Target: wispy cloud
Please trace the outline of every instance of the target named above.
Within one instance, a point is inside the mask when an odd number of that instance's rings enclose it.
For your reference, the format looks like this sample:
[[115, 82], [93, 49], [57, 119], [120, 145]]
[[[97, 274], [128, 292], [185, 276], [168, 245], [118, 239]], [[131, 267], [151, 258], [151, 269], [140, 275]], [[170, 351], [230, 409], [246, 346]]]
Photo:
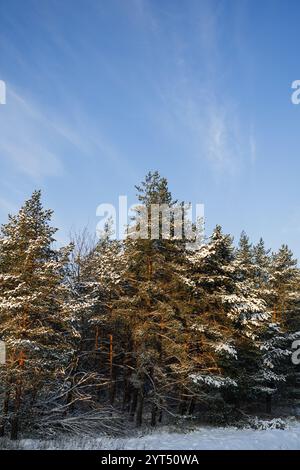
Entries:
[[7, 89], [7, 104], [1, 109], [0, 118], [1, 137], [0, 144], [1, 159], [18, 171], [35, 178], [52, 175], [58, 175], [62, 173], [62, 164], [59, 158], [55, 154], [48, 133], [49, 127], [45, 121], [40, 119], [41, 113], [27, 101], [22, 98], [8, 86]]
[[[181, 13], [170, 4], [153, 3], [146, 0], [132, 0], [126, 4], [120, 3], [120, 8], [127, 11], [138, 32], [144, 38], [143, 47], [147, 48], [143, 66], [147, 89], [153, 94], [145, 98], [143, 113], [151, 113], [159, 132], [163, 132], [173, 143], [179, 140], [193, 158], [209, 163], [214, 174], [233, 174], [237, 172], [242, 161], [248, 159], [255, 162], [256, 148], [254, 132], [243, 125], [238, 106], [223, 87], [224, 69], [220, 54], [221, 40], [220, 36], [223, 8], [223, 3], [202, 0], [201, 4], [191, 1]], [[48, 89], [56, 90], [64, 102], [56, 104], [53, 97], [50, 108], [37, 100], [37, 95], [28, 96], [24, 89], [14, 89], [8, 83], [8, 103], [0, 112], [1, 135], [0, 146], [1, 158], [16, 171], [34, 179], [63, 176], [71, 150], [76, 150], [77, 155], [101, 158], [116, 163], [116, 168], [122, 168], [126, 162], [128, 171], [132, 172], [130, 162], [105, 131], [99, 119], [106, 119], [98, 114], [91, 117], [81, 98], [69, 92], [61, 70], [57, 76], [55, 67], [49, 69], [47, 62], [40, 56], [36, 73], [39, 82], [47, 78]], [[79, 71], [83, 57], [93, 57], [117, 87], [126, 88], [119, 69], [119, 62], [107, 57], [94, 39], [95, 31], [92, 27], [87, 37], [71, 38], [65, 35], [52, 13], [48, 11], [47, 20], [42, 18], [41, 23], [46, 29], [49, 49], [58, 47], [73, 69]], [[102, 8], [94, 3], [95, 15], [102, 15]], [[31, 73], [23, 63], [28, 79]], [[14, 54], [20, 62], [22, 55]], [[38, 80], [32, 73], [33, 80]]]
[[233, 156], [231, 139], [236, 140], [237, 136], [233, 136], [228, 124], [228, 119], [226, 115], [226, 111], [221, 111], [215, 107], [212, 107], [207, 118], [207, 135], [205, 142], [208, 157], [218, 171], [226, 169], [230, 169], [232, 172], [232, 160]]
[[1, 160], [11, 166], [13, 171], [22, 173], [36, 180], [46, 177], [53, 176], [58, 177], [63, 175], [66, 161], [64, 153], [66, 146], [70, 149], [76, 150], [78, 154], [84, 157], [108, 159], [116, 163], [120, 162], [123, 157], [113, 143], [102, 133], [98, 123], [92, 122], [83, 110], [78, 110], [75, 104], [61, 112], [55, 112], [40, 105], [35, 101], [8, 85], [8, 91], [7, 104], [1, 108], [0, 119], [1, 136], [0, 143]]
[[[168, 66], [154, 85], [161, 104], [152, 113], [172, 140], [185, 140], [186, 148], [196, 159], [209, 161], [213, 174], [219, 176], [234, 175], [239, 173], [243, 164], [256, 161], [256, 141], [253, 127], [243, 122], [238, 104], [226, 89], [226, 76], [224, 70], [230, 70], [230, 64], [224, 64], [221, 52], [223, 38], [219, 36], [222, 29], [223, 2], [191, 2], [183, 19], [174, 17], [164, 9], [164, 16], [155, 17], [155, 10], [147, 0], [139, 0], [140, 8], [143, 4], [143, 22], [148, 17], [150, 25], [154, 23], [158, 26], [153, 31], [154, 41], [159, 49], [164, 47], [162, 54], [168, 58]], [[180, 34], [180, 28], [172, 27], [173, 20], [177, 26], [182, 20], [186, 30], [186, 22], [189, 28], [188, 36]], [[233, 42], [238, 40], [237, 53], [240, 49], [242, 38], [240, 33], [237, 38], [233, 35]], [[165, 33], [165, 29], [173, 31], [168, 37]], [[195, 49], [198, 53], [195, 61]]]

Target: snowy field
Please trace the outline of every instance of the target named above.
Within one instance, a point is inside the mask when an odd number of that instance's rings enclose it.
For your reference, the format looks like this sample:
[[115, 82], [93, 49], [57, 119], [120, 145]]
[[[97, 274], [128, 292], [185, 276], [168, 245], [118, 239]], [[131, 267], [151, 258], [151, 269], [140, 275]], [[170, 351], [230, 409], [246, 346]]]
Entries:
[[[86, 439], [55, 441], [22, 440], [16, 444], [15, 448], [24, 449], [82, 449], [135, 450], [139, 449], [144, 450], [243, 450], [274, 450], [278, 449], [287, 450], [300, 450], [300, 423], [288, 425], [286, 429], [270, 429], [261, 431], [249, 429], [239, 429], [232, 427], [223, 428], [205, 427], [199, 428], [192, 432], [184, 434], [164, 431], [151, 433], [143, 436], [125, 439], [120, 438], [116, 439], [103, 438], [95, 439]], [[2, 441], [1, 446], [5, 448], [5, 442]], [[10, 444], [7, 447], [11, 448]]]

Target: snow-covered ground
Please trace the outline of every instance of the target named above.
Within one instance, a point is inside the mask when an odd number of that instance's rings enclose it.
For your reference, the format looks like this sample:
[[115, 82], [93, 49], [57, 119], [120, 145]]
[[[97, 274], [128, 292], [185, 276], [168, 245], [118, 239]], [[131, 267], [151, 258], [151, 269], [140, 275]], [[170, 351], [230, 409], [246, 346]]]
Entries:
[[82, 449], [137, 450], [135, 449], [150, 450], [236, 450], [240, 449], [247, 450], [277, 449], [294, 450], [300, 450], [300, 423], [288, 425], [285, 430], [277, 429], [260, 430], [246, 429], [239, 429], [232, 427], [223, 428], [207, 427], [201, 427], [192, 432], [184, 434], [165, 431], [156, 432], [139, 437], [125, 439], [121, 438], [115, 439], [104, 438], [56, 441], [51, 441], [23, 440], [18, 443], [18, 448], [25, 449]]

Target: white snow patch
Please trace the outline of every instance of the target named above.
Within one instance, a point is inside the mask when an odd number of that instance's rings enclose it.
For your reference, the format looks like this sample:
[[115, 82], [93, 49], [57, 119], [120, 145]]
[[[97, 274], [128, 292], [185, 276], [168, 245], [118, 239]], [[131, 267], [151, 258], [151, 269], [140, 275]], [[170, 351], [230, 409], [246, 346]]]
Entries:
[[264, 430], [240, 429], [233, 427], [219, 428], [208, 426], [199, 428], [194, 431], [185, 434], [181, 433], [173, 433], [167, 430], [156, 432], [139, 437], [135, 437], [126, 439], [118, 438], [114, 439], [106, 438], [91, 439], [87, 438], [78, 440], [53, 441], [23, 440], [19, 441], [18, 448], [25, 449], [69, 449], [136, 450], [140, 449], [143, 450], [274, 450], [278, 449], [287, 450], [300, 450], [300, 423], [290, 425], [285, 429], [272, 429]]

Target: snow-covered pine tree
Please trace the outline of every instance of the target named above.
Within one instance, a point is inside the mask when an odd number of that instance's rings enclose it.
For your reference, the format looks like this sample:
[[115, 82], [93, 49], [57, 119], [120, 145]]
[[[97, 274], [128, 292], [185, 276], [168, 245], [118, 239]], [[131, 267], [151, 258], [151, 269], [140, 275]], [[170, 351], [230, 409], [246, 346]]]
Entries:
[[[207, 244], [188, 256], [190, 264], [190, 272], [189, 277], [192, 294], [191, 301], [195, 306], [191, 321], [190, 328], [194, 333], [192, 345], [196, 353], [193, 361], [196, 366], [196, 372], [191, 376], [208, 402], [224, 403], [239, 407], [251, 400], [259, 401], [259, 396], [268, 396], [277, 390], [276, 384], [284, 380], [282, 374], [274, 369], [274, 364], [269, 360], [269, 356], [282, 339], [275, 325], [270, 325], [270, 315], [267, 304], [260, 294], [260, 285], [257, 281], [257, 267], [254, 262], [254, 252], [246, 234], [242, 233], [238, 249], [234, 250], [231, 237], [223, 234], [221, 228], [217, 226]], [[204, 388], [203, 383], [210, 386]], [[282, 350], [283, 355], [287, 352]]]
[[279, 323], [283, 326], [295, 331], [300, 329], [300, 274], [297, 265], [297, 260], [293, 258], [293, 254], [287, 245], [282, 245], [278, 252], [272, 255], [269, 279], [270, 283], [271, 294], [270, 303], [273, 311], [274, 321]]
[[282, 245], [278, 252], [272, 254], [270, 258], [269, 275], [269, 291], [268, 302], [273, 315], [273, 320], [276, 325], [277, 331], [276, 342], [273, 338], [267, 342], [266, 354], [268, 362], [273, 365], [273, 369], [278, 370], [284, 378], [284, 386], [281, 391], [285, 393], [285, 398], [290, 397], [291, 401], [295, 400], [299, 403], [300, 396], [299, 385], [300, 377], [296, 366], [292, 364], [291, 358], [293, 341], [300, 339], [300, 274], [296, 259], [294, 259], [292, 251], [286, 245]]
[[255, 272], [254, 273], [254, 278], [256, 287], [259, 291], [262, 298], [268, 303], [269, 296], [271, 292], [269, 284], [270, 272], [270, 266], [271, 260], [270, 255], [270, 251], [265, 248], [264, 239], [260, 238], [259, 242], [253, 246], [253, 260]]
[[265, 339], [273, 337], [274, 341], [278, 330], [270, 324], [272, 319], [266, 300], [266, 290], [264, 285], [268, 276], [267, 266], [268, 266], [267, 255], [262, 238], [257, 247], [252, 247], [247, 236], [243, 231], [241, 235], [238, 248], [235, 254], [234, 267], [235, 287], [236, 293], [239, 299], [235, 307], [238, 314], [235, 320], [238, 356], [237, 367], [237, 373], [239, 385], [238, 401], [251, 407], [262, 399], [266, 397], [268, 402], [271, 393], [275, 393], [276, 387], [271, 388], [271, 384], [282, 382], [283, 378], [280, 374], [269, 373], [267, 365], [264, 360]]
[[111, 224], [109, 222], [97, 243], [87, 243], [88, 234], [84, 233], [75, 237], [75, 255], [73, 261], [72, 275], [70, 279], [72, 294], [72, 308], [74, 320], [80, 338], [74, 364], [74, 373], [79, 370], [98, 373], [97, 388], [95, 392], [95, 400], [101, 398], [106, 401], [105, 395], [107, 390], [109, 391], [110, 403], [113, 404], [116, 390], [116, 377], [118, 370], [116, 347], [119, 343], [118, 339], [118, 330], [112, 332], [111, 319], [111, 313], [112, 303], [118, 295], [119, 287], [125, 266], [121, 243], [112, 238]]
[[189, 378], [195, 394], [196, 400], [213, 415], [217, 408], [220, 415], [220, 409], [225, 408], [224, 392], [234, 391], [237, 386], [233, 365], [237, 359], [236, 345], [233, 331], [232, 304], [234, 292], [233, 271], [234, 250], [232, 243], [232, 238], [228, 235], [223, 234], [221, 227], [217, 226], [208, 241], [197, 250], [187, 254], [188, 263], [187, 278], [187, 283], [190, 288], [189, 304], [194, 308], [189, 317], [188, 325], [190, 341], [190, 352], [192, 369]]
[[32, 424], [35, 405], [47, 395], [53, 383], [63, 377], [72, 352], [73, 332], [69, 322], [69, 314], [66, 304], [65, 270], [68, 260], [69, 248], [53, 249], [55, 229], [49, 225], [52, 214], [52, 210], [44, 210], [41, 203], [41, 191], [35, 191], [30, 199], [26, 202], [17, 215], [9, 217], [8, 223], [2, 226], [0, 240], [0, 336], [5, 341], [7, 349], [7, 363], [1, 367], [1, 399], [2, 403], [1, 420], [1, 429], [2, 435], [9, 426], [12, 439], [17, 438], [20, 429], [24, 423]]
[[272, 295], [274, 291], [272, 286], [271, 263], [269, 252], [265, 250], [262, 238], [253, 249], [247, 236], [243, 233], [241, 237], [239, 247], [236, 253], [235, 266], [236, 276], [235, 287], [242, 301], [240, 305], [242, 316], [241, 326], [238, 330], [240, 339], [238, 351], [240, 378], [239, 382], [243, 400], [251, 400], [251, 405], [257, 406], [262, 399], [266, 400], [266, 411], [271, 412], [271, 397], [279, 397], [286, 384], [289, 374], [290, 344], [292, 340], [290, 333], [281, 327], [280, 323], [276, 323], [272, 317], [272, 312], [274, 308], [272, 304]]
[[[127, 268], [122, 282], [123, 290], [121, 297], [115, 303], [113, 314], [116, 321], [125, 323], [123, 327], [129, 350], [124, 363], [126, 374], [125, 386], [126, 394], [125, 400], [128, 405], [131, 417], [135, 416], [137, 426], [141, 425], [144, 407], [151, 406], [151, 424], [155, 425], [157, 412], [161, 413], [163, 409], [169, 411], [170, 402], [174, 403], [179, 400], [184, 392], [186, 371], [188, 360], [184, 326], [187, 306], [185, 286], [181, 278], [181, 265], [183, 258], [184, 244], [182, 240], [168, 239], [163, 238], [160, 223], [158, 239], [126, 238], [124, 252], [127, 262]], [[170, 208], [174, 207], [175, 203], [168, 188], [167, 180], [155, 172], [147, 175], [141, 186], [137, 187], [139, 201], [148, 211], [148, 233], [150, 234], [151, 213], [150, 208], [151, 204], [164, 204]], [[138, 208], [134, 222], [136, 226], [140, 223]]]

